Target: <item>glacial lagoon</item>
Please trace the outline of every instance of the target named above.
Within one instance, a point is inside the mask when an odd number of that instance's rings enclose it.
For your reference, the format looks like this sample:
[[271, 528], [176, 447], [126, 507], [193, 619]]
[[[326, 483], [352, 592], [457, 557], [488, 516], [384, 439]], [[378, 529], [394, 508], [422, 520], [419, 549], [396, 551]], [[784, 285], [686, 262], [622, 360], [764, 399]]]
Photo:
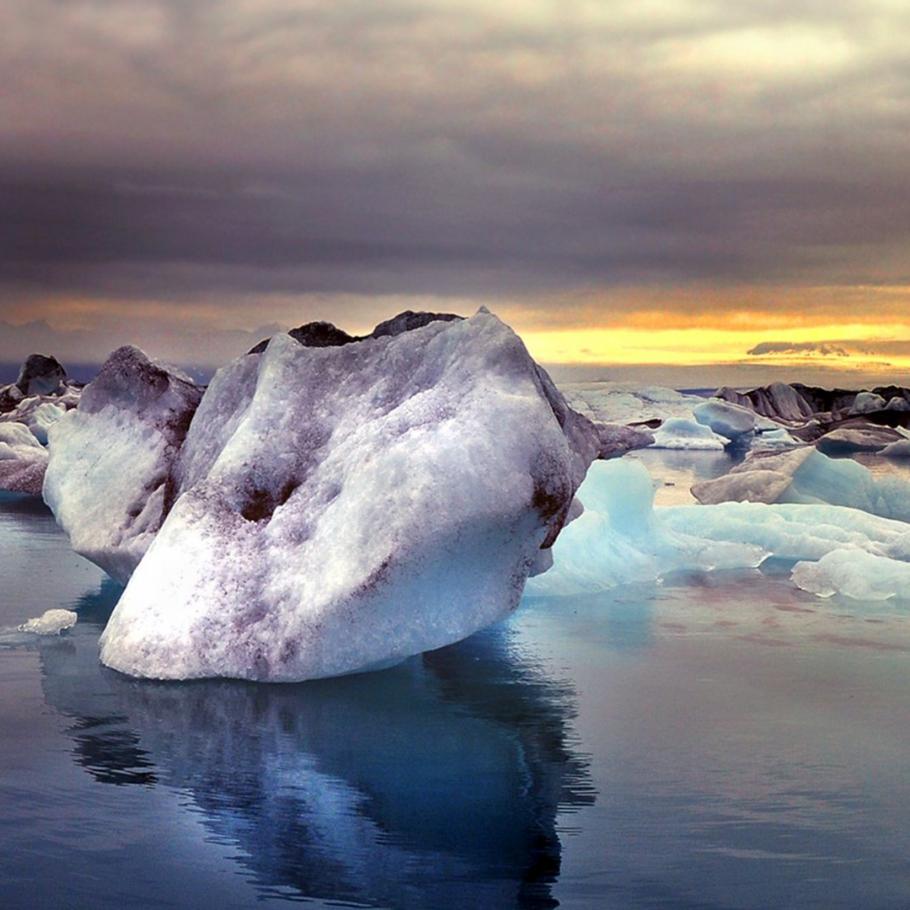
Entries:
[[[48, 511], [33, 499], [7, 497], [0, 510], [0, 903], [34, 908], [243, 907], [303, 902], [315, 907], [592, 908], [906, 908], [910, 902], [910, 614], [898, 604], [820, 599], [794, 588], [784, 567], [675, 577], [586, 597], [526, 600], [510, 619], [455, 645], [373, 674], [294, 685], [228, 682], [154, 683], [132, 680], [98, 664], [98, 636], [122, 589], [73, 552]], [[644, 455], [664, 484], [657, 503], [683, 502], [689, 481], [706, 473], [705, 457]], [[55, 606], [78, 611], [79, 624], [61, 637], [17, 633], [18, 624]]]

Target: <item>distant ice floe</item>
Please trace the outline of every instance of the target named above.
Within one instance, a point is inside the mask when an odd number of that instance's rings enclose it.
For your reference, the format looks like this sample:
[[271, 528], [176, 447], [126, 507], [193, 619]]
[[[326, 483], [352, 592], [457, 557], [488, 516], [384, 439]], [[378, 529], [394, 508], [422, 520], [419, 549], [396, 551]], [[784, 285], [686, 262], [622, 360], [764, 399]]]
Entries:
[[630, 424], [679, 417], [691, 420], [693, 408], [706, 400], [701, 396], [683, 393], [661, 386], [640, 386], [630, 382], [608, 381], [570, 382], [560, 384], [560, 390], [572, 408], [595, 422]]
[[779, 423], [755, 413], [749, 408], [714, 397], [708, 398], [657, 386], [640, 387], [628, 382], [598, 381], [561, 384], [560, 388], [573, 408], [593, 420], [617, 423], [659, 425], [653, 430], [654, 440], [652, 447], [671, 450], [718, 451], [728, 447], [757, 450], [784, 449], [804, 444]]
[[627, 461], [594, 464], [577, 495], [586, 511], [562, 533], [553, 548], [554, 565], [548, 573], [530, 580], [527, 592], [533, 596], [553, 596], [589, 593], [631, 583], [653, 581], [677, 570], [707, 570], [758, 567], [770, 556], [796, 563], [792, 578], [799, 587], [822, 596], [836, 594], [870, 600], [910, 597], [910, 524], [839, 505], [801, 503], [725, 502], [718, 504], [653, 508], [653, 485], [645, 468], [639, 462]]

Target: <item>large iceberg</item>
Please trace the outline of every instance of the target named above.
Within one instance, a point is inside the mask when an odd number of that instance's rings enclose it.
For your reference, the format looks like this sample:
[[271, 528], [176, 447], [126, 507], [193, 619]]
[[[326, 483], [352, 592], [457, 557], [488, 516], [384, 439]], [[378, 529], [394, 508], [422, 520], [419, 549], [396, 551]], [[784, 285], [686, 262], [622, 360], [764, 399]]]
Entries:
[[[279, 681], [339, 675], [387, 665], [462, 638], [508, 614], [517, 605], [528, 576], [550, 565], [550, 548], [566, 522], [577, 514], [573, 496], [593, 459], [649, 443], [652, 437], [626, 428], [600, 428], [569, 408], [546, 374], [532, 361], [519, 337], [485, 309], [470, 319], [433, 320], [409, 331], [406, 323], [387, 333], [324, 347], [309, 347], [282, 333], [273, 337], [263, 351], [240, 358], [217, 372], [196, 413], [173, 469], [174, 504], [131, 579], [102, 637], [102, 661], [132, 675], [160, 678], [223, 676]], [[53, 428], [52, 450], [61, 430]]]
[[60, 417], [48, 430], [50, 456], [44, 481], [43, 496], [61, 526], [68, 532], [73, 548], [120, 581], [126, 581], [144, 554], [168, 510], [176, 492], [172, 467], [202, 392], [188, 378], [149, 360], [139, 349], [125, 345], [111, 354], [94, 380], [84, 389], [78, 408]]

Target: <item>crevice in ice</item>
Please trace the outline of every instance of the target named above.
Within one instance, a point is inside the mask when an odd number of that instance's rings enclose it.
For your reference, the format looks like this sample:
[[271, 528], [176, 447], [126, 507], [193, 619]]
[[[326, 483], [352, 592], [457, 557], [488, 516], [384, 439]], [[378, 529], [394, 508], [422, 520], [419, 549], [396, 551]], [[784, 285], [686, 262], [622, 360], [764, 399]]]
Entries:
[[265, 489], [254, 489], [248, 494], [246, 502], [239, 512], [243, 518], [251, 522], [260, 522], [270, 519], [278, 507], [285, 504], [300, 484], [295, 480], [289, 480], [275, 493]]

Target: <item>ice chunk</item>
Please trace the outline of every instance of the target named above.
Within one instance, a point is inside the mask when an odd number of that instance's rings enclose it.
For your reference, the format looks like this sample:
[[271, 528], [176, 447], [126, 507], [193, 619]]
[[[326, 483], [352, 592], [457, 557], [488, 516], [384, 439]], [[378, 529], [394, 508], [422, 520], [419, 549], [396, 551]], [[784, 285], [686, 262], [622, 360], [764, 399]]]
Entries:
[[902, 439], [887, 445], [880, 453], [884, 457], [899, 459], [910, 458], [910, 439]]
[[48, 439], [48, 429], [67, 412], [63, 405], [48, 401], [44, 401], [37, 406], [32, 413], [28, 425], [40, 443], [46, 446]]
[[811, 446], [784, 453], [771, 455], [753, 454], [723, 477], [695, 484], [692, 488], [693, 495], [702, 503], [710, 504], [728, 501], [786, 502], [842, 505], [888, 518], [910, 521], [910, 482], [896, 476], [875, 476], [867, 468], [849, 459], [831, 459]]
[[803, 393], [804, 387], [797, 388], [782, 382], [775, 382], [765, 387], [761, 387], [744, 393], [724, 386], [715, 393], [716, 397], [755, 411], [756, 413], [767, 417], [800, 423], [813, 416], [820, 409], [815, 402], [810, 402]]
[[26, 425], [15, 422], [0, 422], [0, 490], [35, 495], [40, 495], [44, 475], [48, 460], [47, 452]]
[[856, 396], [850, 410], [850, 414], [863, 414], [875, 411], [882, 410], [886, 407], [886, 401], [882, 396], [873, 392], [865, 391], [861, 391]]
[[748, 409], [717, 398], [712, 398], [695, 407], [692, 411], [696, 421], [711, 428], [715, 433], [733, 442], [745, 441], [754, 433], [756, 425], [756, 414]]
[[683, 393], [660, 386], [639, 386], [629, 382], [607, 381], [561, 383], [560, 388], [570, 406], [593, 421], [624, 424], [663, 421], [673, 417], [692, 419], [692, 409], [706, 400], [702, 397]]
[[60, 391], [66, 379], [66, 372], [62, 365], [52, 356], [40, 354], [31, 354], [22, 365], [15, 384], [24, 397], [39, 395], [49, 395]]
[[594, 592], [624, 584], [653, 581], [670, 572], [683, 569], [755, 568], [767, 557], [768, 551], [751, 543], [717, 540], [690, 533], [682, 527], [666, 527], [659, 516], [666, 510], [653, 508], [653, 483], [646, 469], [640, 462], [624, 459], [611, 462], [598, 462], [592, 465], [578, 495], [584, 506], [583, 514], [564, 529], [553, 548], [553, 566], [548, 572], [529, 581], [527, 591], [530, 596], [566, 596]]
[[898, 560], [910, 559], [910, 527], [903, 522], [867, 514], [847, 507], [824, 505], [729, 502], [710, 506], [689, 505], [668, 507], [657, 510], [660, 525], [668, 530], [688, 533], [703, 539], [725, 542], [749, 543], [782, 560], [818, 560], [833, 550], [847, 547]]
[[877, 452], [901, 438], [900, 434], [891, 428], [872, 425], [858, 426], [841, 426], [818, 439], [816, 446], [819, 450], [829, 455], [847, 455], [858, 452]]
[[783, 427], [776, 426], [772, 428], [757, 428], [756, 434], [751, 447], [752, 451], [774, 451], [792, 448], [803, 445], [802, 441], [795, 437]]
[[287, 335], [274, 335], [262, 354], [246, 355], [217, 372], [196, 413], [174, 470], [178, 498], [120, 600], [101, 641], [105, 664], [133, 675], [161, 678], [224, 676], [277, 681], [338, 675], [385, 665], [462, 638], [508, 614], [518, 602], [528, 574], [548, 563], [550, 546], [573, 511], [573, 496], [592, 459], [630, 432], [602, 431], [570, 408], [515, 334], [483, 309], [470, 320], [432, 321], [420, 328], [330, 347], [304, 347]]
[[893, 396], [888, 402], [886, 406], [886, 410], [904, 412], [910, 411], [910, 402], [902, 396]]
[[74, 549], [120, 581], [126, 580], [143, 555], [169, 508], [175, 492], [171, 469], [202, 392], [197, 386], [151, 361], [135, 347], [122, 347], [110, 355], [95, 380], [85, 388], [78, 408], [64, 415], [48, 429], [50, 456], [42, 493], [60, 525], [68, 532]]
[[725, 438], [713, 432], [711, 428], [689, 419], [676, 417], [665, 420], [661, 426], [653, 432], [654, 440], [652, 447], [656, 448], [682, 450], [723, 450], [727, 442]]
[[802, 589], [822, 597], [830, 597], [836, 594], [868, 601], [880, 601], [895, 598], [910, 599], [910, 563], [851, 548], [832, 550], [816, 562], [800, 562], [793, 568], [792, 577], [795, 584]]
[[[847, 507], [816, 504], [775, 504], [731, 502], [708, 506], [699, 505], [652, 508], [653, 488], [645, 468], [635, 460], [593, 464], [577, 495], [584, 505], [584, 513], [564, 530], [553, 548], [553, 567], [545, 574], [528, 581], [529, 596], [554, 596], [590, 593], [623, 584], [653, 581], [672, 571], [756, 567], [769, 556], [792, 562], [824, 559], [831, 553], [847, 550], [867, 554], [883, 561], [875, 564], [892, 571], [878, 587], [886, 591], [910, 559], [910, 526], [903, 522], [871, 515]], [[847, 594], [862, 589], [844, 585], [838, 588]]]
[[18, 627], [18, 631], [40, 635], [57, 635], [71, 628], [76, 624], [78, 617], [75, 612], [63, 609], [49, 609], [39, 617], [30, 619]]

